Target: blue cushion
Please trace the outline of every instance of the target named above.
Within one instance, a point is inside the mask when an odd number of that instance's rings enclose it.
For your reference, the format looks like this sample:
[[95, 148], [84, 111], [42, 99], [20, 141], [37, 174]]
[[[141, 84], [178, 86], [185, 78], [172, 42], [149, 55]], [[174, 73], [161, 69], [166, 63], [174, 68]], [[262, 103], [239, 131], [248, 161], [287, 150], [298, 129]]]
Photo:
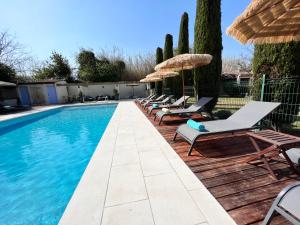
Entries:
[[154, 108], [157, 108], [158, 106], [158, 104], [154, 103], [156, 104], [152, 104], [153, 109]]
[[188, 126], [201, 132], [204, 132], [205, 131], [205, 127], [202, 123], [194, 121], [195, 120], [189, 119], [187, 122], [187, 124]]

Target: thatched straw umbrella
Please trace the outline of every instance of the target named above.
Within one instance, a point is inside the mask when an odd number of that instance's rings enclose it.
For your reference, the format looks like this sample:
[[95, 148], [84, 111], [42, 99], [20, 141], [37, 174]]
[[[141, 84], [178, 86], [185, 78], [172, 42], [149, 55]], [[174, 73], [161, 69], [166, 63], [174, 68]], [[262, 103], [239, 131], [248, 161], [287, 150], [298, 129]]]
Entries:
[[280, 43], [294, 41], [300, 41], [300, 0], [253, 0], [251, 4], [246, 9], [233, 23], [227, 30], [227, 34], [232, 36], [242, 43], [244, 44], [249, 43], [257, 44], [274, 43]]
[[162, 81], [162, 79], [158, 77], [146, 78], [148, 77], [145, 78], [140, 80], [141, 83], [148, 83]]
[[[188, 70], [200, 67], [206, 65], [208, 65], [211, 61], [213, 57], [211, 55], [207, 54], [181, 54], [167, 60], [157, 65], [155, 68], [156, 71], [168, 71], [172, 70], [176, 72], [181, 72], [182, 78], [182, 82], [183, 96], [185, 96], [185, 92], [184, 87], [185, 86], [184, 81], [184, 76], [183, 72], [184, 70]], [[185, 105], [185, 100], [184, 103]]]
[[[179, 73], [174, 71], [168, 70], [164, 70], [166, 71], [157, 71], [146, 76], [146, 78], [161, 78], [163, 83], [164, 83], [166, 77], [167, 78], [174, 77], [179, 75]], [[164, 86], [163, 84], [163, 88], [162, 92], [164, 93]]]
[[151, 78], [156, 77], [164, 79], [165, 78], [174, 77], [179, 75], [179, 73], [171, 70], [167, 71], [169, 70], [159, 70], [161, 71], [157, 71], [146, 76], [146, 78]]
[[154, 78], [145, 78], [140, 80], [141, 83], [148, 83], [162, 81], [162, 79], [157, 77], [152, 77]]

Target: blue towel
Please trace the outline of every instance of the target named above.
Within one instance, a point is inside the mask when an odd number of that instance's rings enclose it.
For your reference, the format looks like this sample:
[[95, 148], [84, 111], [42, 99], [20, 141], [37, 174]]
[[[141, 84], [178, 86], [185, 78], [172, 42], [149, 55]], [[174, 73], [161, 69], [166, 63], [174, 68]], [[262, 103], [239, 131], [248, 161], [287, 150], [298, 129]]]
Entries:
[[194, 121], [195, 120], [189, 119], [187, 122], [187, 124], [188, 126], [201, 132], [205, 131], [205, 127], [202, 123]]
[[158, 104], [154, 103], [156, 104], [152, 104], [153, 109], [154, 108], [157, 108], [158, 106]]

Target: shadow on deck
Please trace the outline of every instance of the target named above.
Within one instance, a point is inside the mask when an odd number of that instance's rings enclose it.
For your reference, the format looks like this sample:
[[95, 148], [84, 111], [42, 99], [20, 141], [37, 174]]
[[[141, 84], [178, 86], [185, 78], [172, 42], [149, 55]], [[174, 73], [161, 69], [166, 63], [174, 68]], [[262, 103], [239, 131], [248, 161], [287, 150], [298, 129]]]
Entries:
[[[179, 137], [176, 142], [172, 142], [173, 136], [178, 125], [184, 123], [186, 119], [178, 117], [174, 118], [166, 117], [166, 122], [158, 126], [158, 122], [153, 120], [154, 116], [149, 116], [145, 111], [140, 108], [147, 117], [189, 167], [236, 222], [238, 224], [260, 224], [264, 218], [273, 201], [282, 188], [300, 179], [296, 175], [291, 172], [287, 163], [279, 157], [273, 159], [270, 163], [273, 169], [278, 175], [278, 180], [273, 179], [261, 163], [257, 162], [254, 166], [243, 162], [256, 151], [251, 144], [250, 140], [242, 132], [233, 136], [224, 136], [220, 135], [208, 138], [203, 138], [202, 142], [198, 142], [193, 151], [191, 156], [187, 156], [187, 152], [189, 147], [188, 143]], [[279, 216], [273, 220], [272, 224], [290, 224]], [[195, 120], [199, 120], [204, 119], [199, 115], [194, 117]]]

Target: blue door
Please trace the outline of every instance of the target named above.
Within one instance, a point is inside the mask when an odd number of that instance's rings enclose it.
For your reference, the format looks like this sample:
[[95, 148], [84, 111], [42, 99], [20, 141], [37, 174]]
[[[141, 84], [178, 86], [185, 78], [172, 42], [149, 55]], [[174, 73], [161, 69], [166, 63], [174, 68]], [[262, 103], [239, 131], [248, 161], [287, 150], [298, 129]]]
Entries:
[[26, 86], [20, 86], [19, 89], [20, 96], [20, 100], [22, 105], [31, 105], [30, 97], [29, 94], [28, 87]]
[[51, 104], [56, 104], [58, 103], [57, 98], [56, 89], [54, 85], [49, 85], [47, 86], [48, 98], [48, 103]]

